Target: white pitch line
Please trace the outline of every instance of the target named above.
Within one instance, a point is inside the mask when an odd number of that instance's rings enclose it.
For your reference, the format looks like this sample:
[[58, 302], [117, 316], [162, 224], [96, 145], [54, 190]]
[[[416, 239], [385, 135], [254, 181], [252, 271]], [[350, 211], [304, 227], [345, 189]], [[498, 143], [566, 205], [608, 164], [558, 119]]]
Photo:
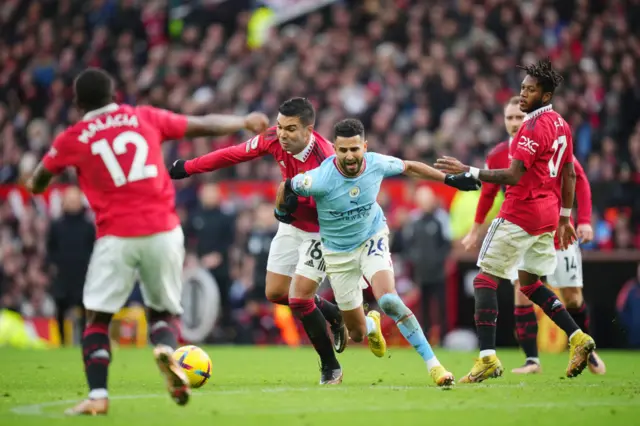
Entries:
[[[475, 404], [444, 405], [440, 404], [426, 405], [401, 405], [386, 407], [368, 407], [367, 411], [405, 411], [454, 410], [476, 408], [493, 409], [516, 408], [558, 408], [572, 406], [591, 407], [640, 406], [640, 401], [602, 401], [584, 402], [572, 401], [570, 402], [547, 402], [496, 404]], [[347, 386], [315, 387], [287, 387], [226, 389], [207, 391], [196, 391], [192, 396], [221, 395], [232, 395], [260, 393], [308, 392], [313, 391], [320, 392], [332, 391], [343, 392], [363, 387], [345, 385]], [[331, 407], [311, 407], [301, 408], [297, 407], [263, 410], [240, 409], [236, 411], [225, 411], [224, 414], [236, 415], [285, 414], [298, 414], [318, 412], [343, 413], [360, 411], [360, 407], [340, 406]], [[47, 408], [73, 404], [80, 401], [76, 399], [51, 401], [35, 404], [14, 407], [9, 411], [13, 414], [54, 418], [65, 418], [64, 413], [47, 413], [42, 410]], [[504, 384], [496, 383], [457, 386], [454, 391], [469, 390], [480, 388], [524, 388], [530, 385], [525, 382]], [[443, 390], [434, 386], [394, 386], [372, 385], [364, 388], [368, 390], [393, 390], [404, 391], [415, 390], [438, 391]], [[167, 398], [167, 393], [157, 394], [117, 395], [111, 396], [109, 400], [133, 400]], [[602, 387], [600, 383], [567, 383], [565, 384], [548, 384], [544, 386], [553, 388], [572, 387]]]

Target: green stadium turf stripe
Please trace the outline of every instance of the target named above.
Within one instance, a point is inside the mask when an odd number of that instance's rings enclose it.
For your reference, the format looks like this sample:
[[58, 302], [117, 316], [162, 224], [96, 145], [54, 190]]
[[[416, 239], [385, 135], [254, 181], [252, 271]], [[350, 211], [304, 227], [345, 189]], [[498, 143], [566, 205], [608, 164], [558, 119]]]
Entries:
[[[351, 391], [355, 389], [372, 391], [379, 390], [410, 390], [443, 391], [443, 389], [432, 385], [418, 386], [354, 386], [342, 385], [329, 387], [285, 387], [224, 389], [209, 391], [195, 391], [192, 396], [228, 395], [270, 393], [301, 392]], [[553, 401], [526, 403], [510, 403], [510, 407], [517, 408], [532, 408], [595, 407], [638, 406], [638, 401], [590, 401], [586, 402], [574, 401], [557, 402]], [[284, 414], [300, 414], [318, 412], [330, 412], [340, 413], [361, 411], [363, 407], [337, 406], [335, 407], [277, 408], [268, 411], [245, 409], [234, 411], [223, 411], [224, 414], [235, 415]], [[416, 411], [470, 409], [470, 408], [503, 409], [504, 403], [488, 404], [479, 401], [477, 406], [466, 404], [460, 406], [442, 405], [436, 402], [432, 404], [411, 404], [394, 406], [374, 407], [367, 407], [367, 411]], [[18, 415], [54, 418], [67, 418], [62, 412], [48, 412], [43, 409], [64, 406], [71, 406], [81, 400], [75, 399], [69, 400], [53, 401], [13, 407], [10, 412]], [[528, 386], [526, 382], [505, 384], [495, 383], [490, 384], [458, 385], [451, 391], [456, 392], [474, 391], [479, 388], [520, 388]], [[110, 401], [140, 400], [166, 398], [169, 405], [171, 402], [167, 393], [156, 394], [120, 395], [110, 396]], [[546, 385], [550, 388], [599, 387], [603, 385], [595, 383], [559, 383], [555, 385]]]

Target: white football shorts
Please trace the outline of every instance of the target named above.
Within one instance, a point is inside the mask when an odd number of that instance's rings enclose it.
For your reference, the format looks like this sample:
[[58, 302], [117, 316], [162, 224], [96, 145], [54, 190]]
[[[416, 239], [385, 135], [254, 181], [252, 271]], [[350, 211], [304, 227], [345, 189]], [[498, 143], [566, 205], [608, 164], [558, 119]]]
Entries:
[[157, 311], [166, 311], [175, 315], [181, 314], [182, 273], [185, 254], [183, 229], [179, 226], [173, 230], [143, 237], [129, 237], [103, 236], [96, 241], [89, 264], [84, 288], [83, 301], [85, 308], [89, 310], [116, 314], [124, 305], [132, 292], [137, 277], [140, 277], [143, 300], [146, 306]]
[[554, 232], [549, 232], [538, 235], [530, 235], [520, 227], [502, 218], [495, 218], [492, 223], [482, 245], [477, 264], [484, 272], [501, 278], [511, 280], [518, 269], [540, 276], [548, 276], [553, 273], [556, 267], [556, 251], [554, 245]]
[[[557, 265], [554, 272], [546, 277], [548, 283], [551, 287], [558, 288], [583, 288], [583, 278], [581, 252], [578, 241], [576, 241], [565, 250], [556, 250]], [[512, 285], [518, 278], [518, 273], [517, 269], [511, 273], [511, 278]]]
[[320, 235], [316, 233], [303, 231], [289, 224], [279, 223], [278, 231], [271, 243], [267, 263], [267, 271], [291, 277], [295, 274], [302, 276], [319, 283], [325, 278], [325, 262], [323, 258]]
[[356, 309], [363, 304], [363, 296], [362, 291], [367, 284], [362, 285], [362, 276], [370, 283], [374, 274], [380, 271], [387, 270], [393, 272], [393, 265], [389, 249], [389, 229], [385, 228], [355, 249], [349, 252], [335, 252], [324, 247], [324, 253], [326, 264], [326, 268], [338, 307], [344, 311]]

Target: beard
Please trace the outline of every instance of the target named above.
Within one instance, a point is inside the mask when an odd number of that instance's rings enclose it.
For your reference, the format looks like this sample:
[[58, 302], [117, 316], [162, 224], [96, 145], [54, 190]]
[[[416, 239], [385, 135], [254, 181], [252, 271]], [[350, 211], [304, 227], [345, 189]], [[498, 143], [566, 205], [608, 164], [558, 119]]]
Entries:
[[341, 166], [343, 170], [344, 173], [350, 176], [358, 175], [357, 174], [361, 172], [362, 164], [362, 159], [357, 159], [353, 162], [349, 163], [345, 160], [341, 161]]
[[530, 113], [538, 109], [543, 106], [542, 98], [537, 100], [532, 102], [529, 106], [527, 110], [522, 112], [529, 113]]

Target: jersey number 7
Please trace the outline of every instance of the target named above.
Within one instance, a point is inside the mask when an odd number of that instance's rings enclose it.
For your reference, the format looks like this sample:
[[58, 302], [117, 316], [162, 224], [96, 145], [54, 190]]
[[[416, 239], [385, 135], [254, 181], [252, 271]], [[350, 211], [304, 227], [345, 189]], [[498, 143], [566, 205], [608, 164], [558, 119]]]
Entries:
[[559, 165], [565, 151], [567, 147], [567, 140], [565, 135], [560, 135], [553, 143], [552, 147], [553, 153], [548, 165], [551, 177], [557, 177], [559, 170]]
[[[91, 146], [91, 150], [92, 154], [100, 156], [113, 180], [115, 186], [119, 187], [128, 183], [158, 176], [158, 170], [156, 165], [146, 165], [149, 150], [148, 143], [144, 137], [137, 132], [127, 131], [120, 134], [112, 141], [113, 150], [106, 138], [94, 142]], [[126, 176], [119, 163], [116, 156], [126, 153], [128, 144], [133, 144], [135, 147], [135, 153], [128, 176]]]

